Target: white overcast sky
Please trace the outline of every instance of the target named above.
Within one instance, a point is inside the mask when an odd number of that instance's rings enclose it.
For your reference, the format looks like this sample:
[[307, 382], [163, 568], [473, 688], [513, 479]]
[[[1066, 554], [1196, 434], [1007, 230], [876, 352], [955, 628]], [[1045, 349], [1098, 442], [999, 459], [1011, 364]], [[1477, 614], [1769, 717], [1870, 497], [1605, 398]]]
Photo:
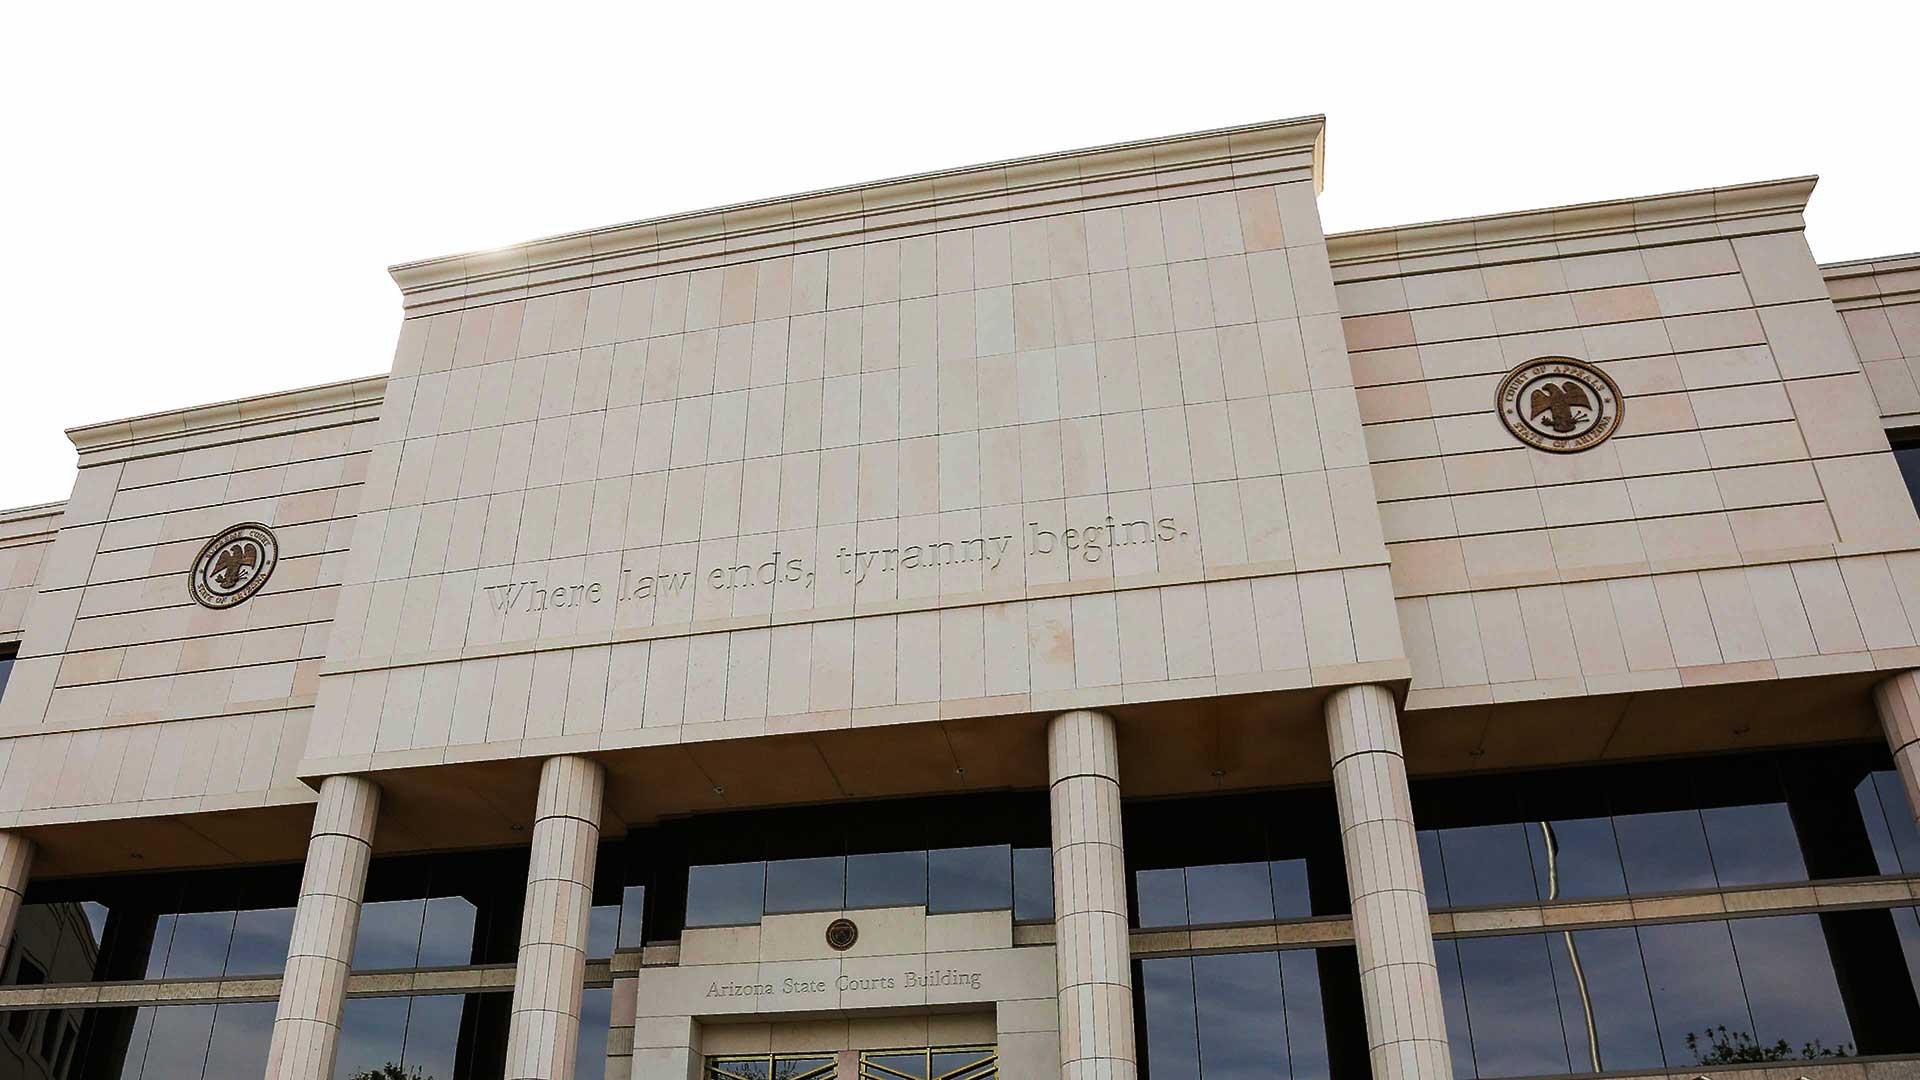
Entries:
[[4, 338], [0, 336], [0, 507], [65, 499], [73, 478], [69, 426], [385, 371], [401, 310], [387, 265], [658, 215], [971, 163], [1317, 112], [1329, 118], [1324, 222], [1339, 231], [1818, 172], [1807, 230], [1817, 258], [1830, 261], [1920, 250], [1913, 70], [1920, 4], [1622, 2], [1380, 5], [1345, 2], [1098, 4], [572, 4], [16, 4], [0, 22]]

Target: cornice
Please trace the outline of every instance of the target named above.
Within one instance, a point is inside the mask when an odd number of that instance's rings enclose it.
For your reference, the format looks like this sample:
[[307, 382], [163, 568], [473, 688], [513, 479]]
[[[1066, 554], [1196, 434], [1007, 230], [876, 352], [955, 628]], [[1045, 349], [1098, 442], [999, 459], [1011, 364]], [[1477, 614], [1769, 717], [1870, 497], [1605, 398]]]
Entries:
[[381, 401], [387, 376], [381, 375], [167, 411], [71, 428], [65, 434], [82, 454], [127, 448], [183, 436], [241, 428], [263, 423], [353, 408]]
[[0, 547], [11, 547], [50, 541], [57, 532], [67, 504], [62, 501], [0, 511]]
[[1843, 310], [1865, 309], [1920, 302], [1920, 252], [1820, 265], [1820, 269], [1834, 303]]
[[1688, 227], [1803, 213], [1818, 177], [1806, 176], [1705, 189], [1333, 234], [1327, 237], [1329, 256], [1335, 267], [1384, 262], [1411, 257], [1438, 257], [1545, 243], [1564, 244], [1656, 230], [1682, 230]]
[[1230, 191], [1238, 180], [1265, 172], [1295, 171], [1308, 175], [1319, 190], [1324, 150], [1324, 117], [1317, 115], [970, 166], [645, 220], [542, 239], [504, 248], [398, 264], [389, 269], [410, 312], [474, 305], [662, 273], [700, 264], [791, 253], [847, 244], [856, 236], [901, 236], [1028, 216], [1035, 211], [1059, 213], [1064, 204], [1127, 199], [1126, 195], [1206, 184]]

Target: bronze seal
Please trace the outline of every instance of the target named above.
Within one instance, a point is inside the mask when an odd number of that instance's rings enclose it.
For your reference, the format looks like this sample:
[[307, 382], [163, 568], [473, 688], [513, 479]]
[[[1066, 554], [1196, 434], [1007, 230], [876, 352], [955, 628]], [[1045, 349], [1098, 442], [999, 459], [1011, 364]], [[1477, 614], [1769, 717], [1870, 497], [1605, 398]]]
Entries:
[[1498, 386], [1495, 405], [1507, 429], [1522, 442], [1537, 449], [1555, 453], [1571, 453], [1593, 448], [1616, 432], [1623, 414], [1622, 394], [1612, 378], [1595, 365], [1567, 357], [1541, 357], [1523, 363], [1508, 373]]

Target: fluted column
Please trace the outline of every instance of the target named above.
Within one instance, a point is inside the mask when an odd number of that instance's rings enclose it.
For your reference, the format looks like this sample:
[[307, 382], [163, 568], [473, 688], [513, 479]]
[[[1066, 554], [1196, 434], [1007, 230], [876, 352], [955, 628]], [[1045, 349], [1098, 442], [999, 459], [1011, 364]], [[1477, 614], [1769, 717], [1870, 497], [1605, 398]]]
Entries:
[[32, 843], [24, 836], [14, 832], [0, 832], [0, 971], [4, 970], [10, 949], [24, 892], [30, 872], [33, 853]]
[[574, 1075], [589, 918], [604, 790], [604, 770], [598, 763], [582, 757], [566, 756], [549, 759], [542, 766], [509, 1033], [506, 1076], [511, 1080], [569, 1080]]
[[1368, 685], [1336, 690], [1325, 706], [1374, 1080], [1450, 1080], [1452, 1072], [1432, 935], [1412, 814], [1395, 699], [1386, 687]]
[[1910, 808], [1920, 815], [1920, 672], [1905, 671], [1882, 682], [1875, 688], [1875, 703], [1883, 729], [1898, 770], [1902, 778]]
[[266, 1077], [270, 1080], [331, 1080], [338, 1051], [340, 1020], [380, 800], [379, 787], [363, 777], [340, 775], [324, 779], [316, 806], [279, 1003], [272, 1032]]
[[1137, 1073], [1115, 721], [1099, 712], [1077, 711], [1056, 716], [1048, 726], [1061, 1070], [1062, 1080], [1131, 1080]]

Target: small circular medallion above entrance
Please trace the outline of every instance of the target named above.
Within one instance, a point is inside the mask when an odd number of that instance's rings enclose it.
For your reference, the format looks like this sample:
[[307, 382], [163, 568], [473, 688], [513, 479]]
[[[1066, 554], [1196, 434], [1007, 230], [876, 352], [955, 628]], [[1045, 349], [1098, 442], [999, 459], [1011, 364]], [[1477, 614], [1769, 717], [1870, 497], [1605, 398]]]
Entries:
[[230, 527], [213, 538], [201, 549], [192, 566], [189, 577], [190, 594], [197, 603], [211, 609], [226, 609], [242, 603], [263, 588], [277, 563], [277, 539], [269, 528], [259, 523], [242, 523]]
[[827, 944], [836, 951], [845, 951], [853, 947], [858, 939], [859, 933], [857, 925], [851, 920], [846, 918], [838, 918], [826, 927], [825, 936]]
[[1622, 394], [1612, 378], [1596, 366], [1567, 357], [1540, 357], [1517, 366], [1499, 383], [1495, 404], [1507, 429], [1522, 442], [1537, 449], [1557, 453], [1579, 452], [1597, 446], [1617, 431], [1623, 412]]

